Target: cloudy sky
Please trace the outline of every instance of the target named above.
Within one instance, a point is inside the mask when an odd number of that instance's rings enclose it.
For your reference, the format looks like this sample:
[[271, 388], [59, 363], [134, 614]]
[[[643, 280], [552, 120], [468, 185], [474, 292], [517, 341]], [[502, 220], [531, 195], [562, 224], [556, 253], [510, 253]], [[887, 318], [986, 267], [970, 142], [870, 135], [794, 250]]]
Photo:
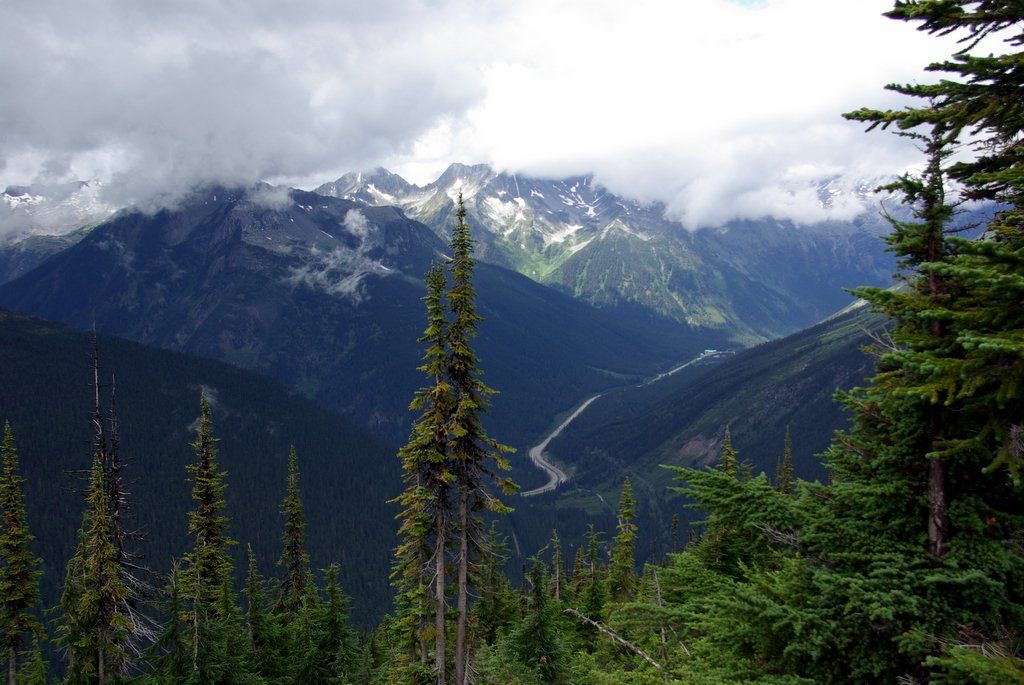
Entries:
[[114, 204], [143, 203], [174, 197], [199, 183], [270, 181], [309, 187], [351, 170], [383, 165], [417, 182], [428, 182], [452, 161], [487, 162], [508, 171], [540, 175], [592, 173], [610, 189], [643, 199], [662, 199], [687, 226], [716, 224], [730, 218], [768, 215], [810, 222], [824, 216], [808, 184], [834, 176], [851, 182], [896, 173], [919, 161], [907, 142], [842, 121], [839, 113], [863, 105], [897, 105], [882, 84], [925, 78], [921, 66], [950, 54], [949, 44], [882, 17], [891, 0], [332, 0], [185, 0], [161, 2], [130, 0], [5, 0], [0, 8], [0, 186], [67, 179], [102, 179]]

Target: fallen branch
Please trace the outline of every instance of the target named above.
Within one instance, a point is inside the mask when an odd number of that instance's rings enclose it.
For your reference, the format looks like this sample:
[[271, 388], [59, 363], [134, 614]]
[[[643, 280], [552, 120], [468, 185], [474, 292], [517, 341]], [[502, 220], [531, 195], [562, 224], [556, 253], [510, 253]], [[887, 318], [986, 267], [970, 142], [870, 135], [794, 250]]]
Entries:
[[564, 610], [564, 612], [577, 618], [585, 623], [594, 627], [600, 632], [627, 649], [642, 658], [657, 669], [663, 670], [663, 667], [642, 650], [598, 622], [593, 620], [574, 609], [569, 608]]

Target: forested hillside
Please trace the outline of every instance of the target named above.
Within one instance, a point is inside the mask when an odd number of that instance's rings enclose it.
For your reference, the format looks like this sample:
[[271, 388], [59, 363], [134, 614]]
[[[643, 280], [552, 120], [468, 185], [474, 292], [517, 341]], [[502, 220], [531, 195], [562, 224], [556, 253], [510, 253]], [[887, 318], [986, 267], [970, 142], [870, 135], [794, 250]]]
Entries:
[[[398, 492], [398, 467], [391, 447], [272, 380], [218, 362], [150, 348], [105, 335], [99, 335], [104, 407], [114, 378], [125, 469], [133, 506], [131, 527], [146, 532], [141, 548], [153, 569], [166, 574], [175, 555], [185, 544], [190, 503], [187, 466], [191, 461], [201, 391], [211, 402], [222, 466], [228, 473], [226, 495], [231, 534], [242, 543], [231, 551], [242, 560], [246, 545], [252, 545], [263, 571], [269, 574], [278, 555], [282, 524], [276, 509], [284, 495], [289, 447], [295, 445], [303, 474], [306, 515], [318, 534], [309, 538], [313, 569], [342, 564], [344, 585], [354, 595], [353, 615], [362, 626], [378, 621], [389, 600], [387, 576], [394, 538], [388, 494]], [[90, 461], [93, 403], [90, 334], [0, 310], [0, 415], [12, 426], [20, 458], [31, 525], [38, 533], [33, 547], [43, 560], [42, 594], [46, 607], [55, 605], [60, 596], [65, 564], [74, 549]]]
[[[280, 286], [297, 248], [317, 258], [320, 240], [344, 242], [364, 277], [348, 283], [354, 294], [405, 306], [402, 325], [368, 338], [386, 354], [407, 347], [401, 391], [413, 415], [397, 454], [275, 383], [236, 369], [100, 336], [90, 365], [91, 336], [8, 313], [0, 313], [0, 412], [7, 416], [0, 451], [0, 654], [8, 661], [8, 684], [385, 685], [935, 684], [1002, 685], [1024, 682], [1024, 160], [1024, 7], [1011, 0], [898, 0], [886, 16], [958, 50], [913, 83], [888, 85], [897, 109], [862, 108], [843, 115], [879, 136], [887, 130], [916, 145], [922, 164], [884, 186], [905, 204], [884, 240], [898, 266], [899, 287], [850, 286], [867, 303], [789, 338], [699, 364], [639, 387], [637, 359], [595, 368], [576, 386], [531, 358], [530, 334], [490, 347], [488, 337], [523, 320], [492, 291], [494, 271], [478, 262], [464, 197], [457, 193], [446, 246], [392, 209], [357, 208], [373, 230], [355, 220], [346, 201], [323, 198], [324, 223], [294, 193], [268, 218], [252, 198], [191, 204], [183, 213], [123, 216], [0, 292], [66, 318], [93, 317], [187, 347], [186, 321], [224, 356], [263, 352], [249, 328], [262, 320], [231, 273], [272, 295], [274, 320], [288, 324], [293, 306], [310, 301], [317, 316], [280, 334], [297, 346], [310, 331], [344, 331], [325, 321], [335, 311], [306, 291], [297, 299]], [[621, 387], [555, 449], [575, 471], [536, 504], [550, 512], [550, 541], [523, 564], [516, 529], [524, 499], [501, 428], [518, 425], [497, 393], [516, 370], [582, 392]], [[554, 303], [512, 275], [501, 279], [568, 327], [577, 302]], [[969, 201], [998, 208], [974, 238], [957, 217]], [[653, 362], [667, 346], [695, 354], [697, 338], [667, 336], [644, 347]], [[626, 332], [588, 350], [605, 362], [630, 351]], [[365, 620], [384, 599], [384, 583], [391, 583], [390, 609], [375, 625]], [[60, 477], [63, 455], [78, 452], [77, 473]], [[284, 373], [270, 362], [292, 350], [282, 345], [255, 367]], [[133, 515], [153, 532], [145, 542], [134, 535]], [[820, 469], [803, 452], [822, 445]], [[406, 273], [410, 265], [427, 273], [422, 285]], [[176, 315], [119, 318], [126, 311]], [[371, 374], [356, 389], [373, 397]], [[620, 330], [602, 324], [577, 336]], [[111, 295], [123, 295], [126, 307], [107, 306]], [[138, 279], [146, 264], [160, 279]], [[663, 489], [680, 496], [673, 512]], [[578, 495], [590, 486], [589, 512]]]
[[[193, 193], [177, 208], [156, 213], [126, 212], [92, 230], [85, 238], [18, 279], [0, 286], [0, 305], [85, 329], [92, 328], [154, 346], [201, 355], [265, 373], [396, 444], [408, 435], [407, 403], [415, 387], [416, 346], [423, 275], [446, 247], [429, 229], [394, 210], [301, 192], [262, 186], [248, 189], [207, 188]], [[668, 366], [721, 337], [655, 315], [634, 305], [597, 309], [500, 267], [481, 264], [477, 278], [490, 326], [481, 332], [479, 346], [491, 361], [490, 375], [503, 391], [495, 400], [493, 430], [523, 448], [570, 397], [617, 384], [622, 375], [638, 378]]]

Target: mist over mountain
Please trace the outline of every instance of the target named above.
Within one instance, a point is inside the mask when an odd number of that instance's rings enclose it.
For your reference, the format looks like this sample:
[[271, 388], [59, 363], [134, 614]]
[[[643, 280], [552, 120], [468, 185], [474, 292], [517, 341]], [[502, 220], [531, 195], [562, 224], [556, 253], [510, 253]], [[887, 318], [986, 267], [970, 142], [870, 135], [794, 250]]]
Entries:
[[[850, 221], [827, 221], [802, 225], [769, 217], [759, 220], [733, 220], [720, 227], [690, 231], [671, 218], [664, 203], [646, 203], [613, 194], [586, 175], [561, 179], [541, 179], [494, 171], [490, 166], [453, 164], [439, 178], [421, 188], [384, 169], [349, 174], [316, 189], [320, 194], [357, 200], [377, 206], [396, 206], [445, 237], [460, 192], [465, 199], [470, 222], [481, 228], [480, 258], [509, 268], [586, 301], [603, 306], [632, 302], [686, 324], [723, 332], [744, 343], [783, 335], [815, 322], [851, 302], [842, 289], [853, 284], [882, 285], [890, 280], [894, 265], [879, 237], [889, 226], [877, 212], [867, 212]], [[852, 192], [836, 181], [824, 181], [817, 185], [817, 201], [823, 206], [864, 203], [875, 184], [863, 183]]]
[[[5, 306], [82, 328], [90, 327], [152, 345], [204, 355], [268, 374], [392, 441], [405, 439], [411, 417], [406, 407], [421, 382], [417, 369], [421, 354], [416, 342], [424, 326], [422, 276], [432, 264], [443, 260], [447, 245], [425, 226], [404, 216], [398, 209], [260, 186], [248, 189], [213, 188], [197, 193], [177, 208], [151, 214], [124, 212], [23, 276], [0, 287], [0, 300]], [[490, 430], [512, 444], [524, 447], [565, 404], [589, 391], [655, 372], [722, 337], [655, 314], [632, 303], [598, 309], [501, 267], [480, 263], [475, 276], [484, 318], [479, 340], [481, 358], [488, 361], [488, 380], [502, 392], [495, 398]]]

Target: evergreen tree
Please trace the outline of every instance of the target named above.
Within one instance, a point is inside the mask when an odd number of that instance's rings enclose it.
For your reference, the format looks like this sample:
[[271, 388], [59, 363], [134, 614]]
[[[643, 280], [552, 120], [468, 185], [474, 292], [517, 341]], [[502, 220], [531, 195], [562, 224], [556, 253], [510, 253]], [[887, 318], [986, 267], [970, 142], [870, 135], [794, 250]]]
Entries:
[[226, 474], [218, 470], [216, 440], [212, 433], [212, 409], [203, 393], [200, 399], [200, 414], [197, 440], [192, 445], [197, 461], [187, 467], [192, 483], [192, 497], [196, 508], [188, 514], [189, 532], [194, 541], [192, 549], [185, 556], [185, 567], [181, 570], [183, 586], [196, 614], [193, 618], [199, 622], [217, 616], [224, 592], [225, 582], [230, 583], [233, 565], [227, 549], [233, 542], [227, 535], [228, 519], [224, 514], [226, 505], [224, 497]]
[[103, 464], [98, 450], [93, 459], [79, 546], [68, 567], [68, 579], [62, 604], [64, 614], [59, 625], [59, 641], [69, 653], [68, 683], [95, 682], [104, 685], [109, 678], [115, 682], [121, 674], [116, 669], [125, 659], [125, 644], [131, 625], [123, 610], [129, 594], [121, 578], [116, 549], [111, 538], [108, 492]]
[[450, 416], [448, 453], [454, 465], [458, 503], [456, 532], [458, 540], [457, 565], [457, 603], [455, 661], [455, 685], [466, 685], [468, 600], [470, 584], [477, 568], [472, 558], [483, 554], [486, 537], [479, 523], [477, 512], [483, 510], [502, 513], [509, 510], [489, 489], [487, 481], [492, 480], [504, 493], [512, 493], [517, 488], [511, 480], [499, 474], [511, 468], [504, 454], [513, 450], [490, 438], [482, 425], [481, 416], [488, 408], [490, 396], [496, 393], [482, 382], [479, 360], [472, 347], [481, 318], [476, 311], [473, 271], [476, 263], [473, 254], [475, 241], [465, 220], [466, 210], [460, 193], [456, 214], [457, 221], [450, 244], [451, 257], [448, 261], [453, 279], [447, 297], [452, 316], [447, 338], [449, 350], [448, 373], [455, 399], [455, 405]]
[[784, 450], [782, 458], [776, 471], [776, 487], [779, 492], [785, 494], [791, 494], [793, 486], [792, 481], [792, 445], [789, 427], [787, 424], [784, 443]]
[[357, 669], [360, 657], [360, 651], [358, 641], [349, 624], [349, 609], [350, 601], [343, 591], [340, 581], [340, 569], [336, 564], [329, 567], [325, 573], [325, 592], [326, 600], [323, 605], [323, 612], [320, 618], [321, 624], [321, 657], [324, 671], [330, 674], [331, 681], [340, 685], [350, 682]]
[[286, 496], [281, 507], [281, 512], [285, 519], [284, 531], [282, 539], [283, 547], [282, 555], [278, 563], [285, 571], [280, 590], [280, 604], [285, 614], [295, 614], [301, 606], [306, 587], [312, 581], [309, 569], [309, 557], [305, 549], [305, 524], [298, 483], [298, 470], [296, 450], [292, 445], [289, 456]]
[[585, 552], [583, 546], [577, 547], [574, 559], [571, 583], [572, 591], [574, 599], [578, 600], [579, 596], [586, 585], [588, 577], [588, 569]]
[[726, 474], [734, 477], [738, 475], [738, 466], [737, 453], [732, 446], [730, 429], [726, 426], [721, 454], [718, 467]]
[[255, 672], [267, 683], [288, 683], [289, 667], [286, 657], [286, 651], [289, 647], [277, 618], [266, 609], [266, 583], [258, 571], [255, 556], [250, 546], [247, 546], [248, 568], [243, 591], [247, 599], [245, 620]]
[[18, 457], [10, 424], [5, 421], [3, 440], [0, 449], [2, 453], [2, 473], [0, 477], [0, 508], [4, 528], [0, 532], [0, 628], [1, 644], [8, 663], [8, 685], [16, 685], [18, 654], [24, 648], [26, 635], [39, 636], [43, 628], [32, 612], [40, 600], [39, 587], [40, 561], [29, 548], [33, 537], [29, 532], [21, 484], [25, 480], [19, 476]]
[[617, 534], [613, 541], [608, 576], [609, 591], [616, 601], [624, 601], [631, 598], [636, 588], [634, 545], [637, 534], [637, 528], [633, 521], [635, 514], [635, 503], [629, 478], [624, 481], [620, 496], [618, 514]]
[[153, 645], [149, 649], [149, 660], [152, 666], [151, 682], [161, 685], [171, 685], [185, 681], [191, 669], [192, 659], [192, 649], [188, 639], [188, 630], [185, 623], [186, 607], [182, 593], [181, 574], [176, 562], [169, 574], [165, 599], [160, 607], [166, 617], [166, 621]]
[[529, 610], [525, 618], [509, 635], [509, 646], [512, 653], [519, 661], [537, 674], [542, 683], [563, 683], [566, 676], [569, 654], [564, 642], [558, 622], [557, 607], [551, 596], [547, 581], [549, 572], [540, 561], [535, 561], [529, 576], [531, 585]]
[[564, 562], [562, 552], [562, 546], [557, 530], [553, 530], [550, 544], [552, 549], [552, 574], [553, 596], [556, 601], [560, 601], [563, 582], [563, 568]]
[[[438, 685], [447, 684], [446, 631], [447, 585], [446, 580], [447, 547], [453, 519], [449, 494], [454, 476], [448, 457], [448, 424], [454, 403], [453, 392], [447, 376], [448, 351], [447, 342], [447, 327], [443, 302], [446, 280], [443, 267], [435, 266], [427, 273], [426, 286], [427, 326], [420, 340], [427, 347], [420, 370], [426, 375], [429, 384], [417, 391], [409, 409], [422, 412], [413, 427], [409, 442], [399, 451], [406, 488], [394, 501], [401, 506], [399, 533], [401, 542], [396, 551], [396, 561], [391, 577], [396, 587], [399, 616], [396, 626], [404, 647], [399, 654], [397, 670], [410, 669], [418, 675], [406, 675], [413, 681], [422, 677], [428, 662], [427, 633], [429, 616], [433, 613], [434, 651], [434, 677]], [[432, 597], [429, 586], [433, 579]]]
[[251, 650], [237, 651], [249, 642], [241, 626], [231, 589], [233, 565], [227, 549], [233, 542], [227, 535], [228, 519], [225, 515], [224, 483], [225, 473], [218, 470], [216, 440], [213, 436], [211, 410], [205, 394], [201, 394], [197, 440], [191, 444], [197, 461], [187, 467], [191, 478], [195, 509], [188, 514], [189, 533], [193, 538], [192, 549], [186, 554], [184, 567], [181, 571], [182, 592], [188, 607], [186, 616], [191, 646], [190, 680], [198, 682], [243, 682], [252, 675]]
[[[1018, 49], [1024, 42], [1024, 9], [1009, 0], [914, 0], [897, 2], [888, 17], [918, 23], [921, 30], [935, 35], [956, 35], [965, 46], [949, 60], [930, 65], [927, 69], [949, 76], [936, 83], [887, 86], [892, 90], [923, 101], [920, 106], [888, 111], [861, 109], [846, 116], [878, 126], [893, 126], [922, 138], [934, 133], [946, 146], [969, 132], [975, 155], [951, 165], [947, 174], [962, 183], [967, 198], [998, 201], [1002, 208], [986, 229], [983, 241], [949, 238], [950, 256], [918, 265], [926, 280], [944, 280], [946, 290], [917, 313], [939, 323], [953, 344], [911, 349], [902, 365], [910, 374], [904, 392], [956, 410], [963, 423], [976, 422], [979, 427], [954, 435], [943, 434], [931, 456], [941, 472], [956, 455], [975, 450], [991, 454], [989, 468], [1006, 467], [1017, 482], [1024, 457], [1021, 416], [1024, 409], [1024, 255], [1024, 178], [1020, 144], [1024, 121], [1018, 99], [1024, 83], [1024, 53]], [[935, 217], [921, 217], [925, 225], [943, 219], [944, 204], [937, 189], [928, 183], [937, 176], [930, 170], [921, 187], [903, 188], [906, 195], [934, 208]], [[990, 46], [999, 38], [1011, 49], [1003, 54], [971, 55], [970, 51], [986, 38]]]
[[[145, 565], [138, 546], [144, 538], [143, 532], [128, 528], [132, 508], [124, 476], [125, 462], [121, 447], [120, 424], [116, 407], [116, 380], [111, 376], [110, 405], [107, 420], [110, 438], [106, 442], [105, 474], [107, 483], [111, 523], [111, 538], [116, 550], [120, 577], [128, 593], [122, 609], [131, 628], [127, 637], [122, 659], [116, 666], [117, 673], [127, 673], [133, 668], [135, 659], [142, 654], [144, 647], [155, 639], [159, 625], [144, 609], [158, 594], [153, 583], [158, 575]], [[98, 345], [94, 337], [93, 371], [97, 402], [93, 419], [99, 434], [98, 444], [103, 442], [99, 399], [99, 356]]]
[[43, 656], [38, 637], [36, 638], [28, 658], [19, 672], [17, 682], [23, 685], [47, 685], [48, 679], [48, 671], [47, 664]]
[[480, 597], [474, 608], [475, 615], [479, 630], [481, 642], [494, 645], [498, 638], [514, 621], [518, 612], [518, 598], [508, 580], [501, 571], [507, 559], [505, 553], [507, 547], [505, 541], [499, 535], [496, 524], [492, 520], [487, 548], [488, 552], [481, 575]]

